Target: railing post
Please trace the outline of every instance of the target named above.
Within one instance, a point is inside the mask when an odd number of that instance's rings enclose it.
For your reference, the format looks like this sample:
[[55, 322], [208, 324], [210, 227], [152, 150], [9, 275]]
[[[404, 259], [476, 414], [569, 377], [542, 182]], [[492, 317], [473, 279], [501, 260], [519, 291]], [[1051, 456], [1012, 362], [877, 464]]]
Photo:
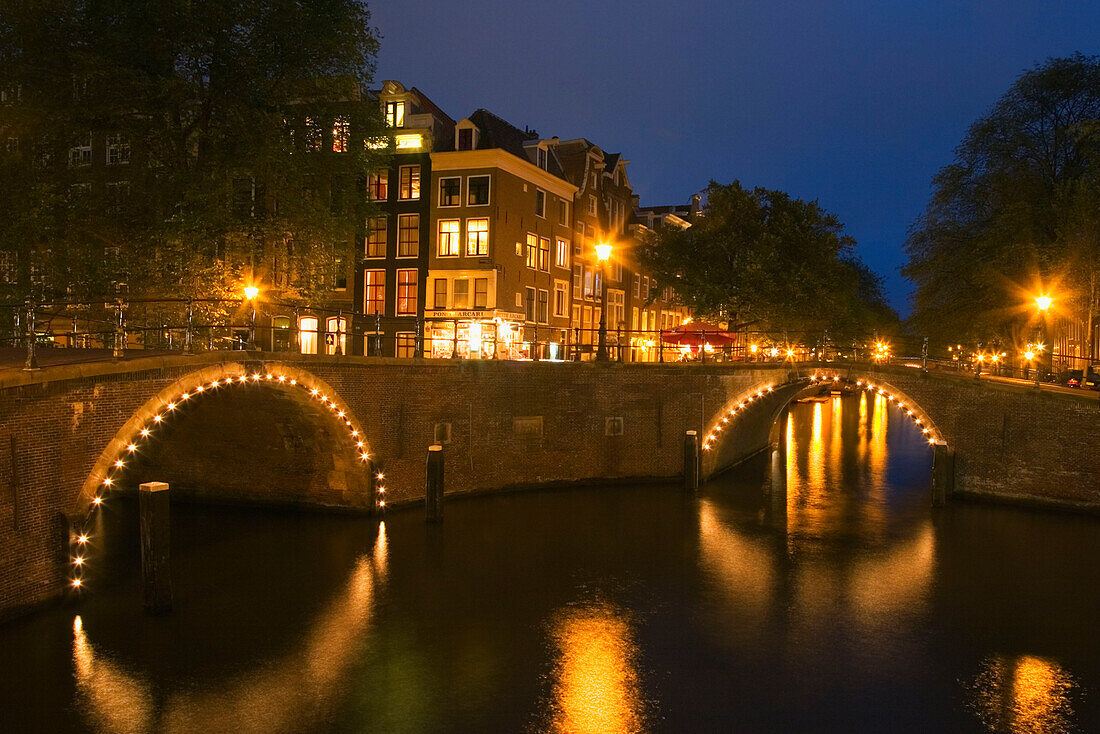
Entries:
[[924, 337], [922, 345], [922, 356], [921, 371], [926, 374], [928, 371], [927, 363], [928, 357], [928, 349], [929, 341], [928, 337]]
[[375, 356], [378, 357], [382, 356], [382, 342], [381, 319], [381, 313], [376, 311], [375, 316]]
[[416, 319], [414, 342], [414, 358], [419, 359], [423, 358], [424, 337], [423, 328], [423, 322], [419, 315]]
[[125, 350], [125, 334], [124, 305], [123, 301], [120, 297], [115, 303], [116, 329], [114, 339], [113, 357], [116, 359], [123, 359]]
[[683, 483], [685, 491], [695, 492], [699, 486], [700, 463], [699, 446], [699, 438], [697, 432], [692, 429], [685, 432], [683, 452]]
[[428, 447], [426, 481], [426, 521], [430, 523], [443, 522], [444, 475], [444, 457], [442, 445], [434, 444]]
[[458, 354], [458, 321], [456, 318], [453, 322], [453, 329], [452, 352], [451, 359], [457, 359], [459, 355]]
[[980, 380], [981, 373], [984, 356], [982, 353], [982, 343], [978, 343], [978, 354], [976, 360], [976, 365], [974, 379], [976, 380]]
[[933, 506], [943, 506], [954, 491], [954, 451], [943, 442], [937, 442], [933, 447]]
[[663, 328], [658, 331], [658, 362], [663, 364], [664, 360], [663, 332]]
[[575, 327], [574, 332], [575, 332], [574, 345], [574, 362], [581, 362], [581, 331], [580, 327]]
[[622, 330], [621, 326], [616, 326], [616, 344], [617, 362], [622, 363], [623, 359], [622, 344]]
[[342, 338], [345, 334], [344, 322], [342, 310], [338, 310], [338, 315], [336, 325], [335, 343], [334, 348], [335, 356], [343, 356]]
[[540, 357], [539, 340], [538, 329], [538, 325], [535, 323], [533, 331], [533, 361], [539, 361]]
[[36, 340], [35, 307], [33, 299], [29, 298], [25, 301], [26, 315], [26, 358], [24, 367], [24, 371], [34, 371], [39, 369], [36, 353]]

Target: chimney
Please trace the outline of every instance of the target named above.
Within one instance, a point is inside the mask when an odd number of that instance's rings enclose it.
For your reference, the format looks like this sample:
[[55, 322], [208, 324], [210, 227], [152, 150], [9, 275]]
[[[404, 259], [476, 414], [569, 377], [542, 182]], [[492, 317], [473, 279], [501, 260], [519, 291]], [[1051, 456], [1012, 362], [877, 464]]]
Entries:
[[693, 215], [697, 214], [701, 209], [701, 194], [697, 193], [692, 195], [691, 202], [690, 213]]

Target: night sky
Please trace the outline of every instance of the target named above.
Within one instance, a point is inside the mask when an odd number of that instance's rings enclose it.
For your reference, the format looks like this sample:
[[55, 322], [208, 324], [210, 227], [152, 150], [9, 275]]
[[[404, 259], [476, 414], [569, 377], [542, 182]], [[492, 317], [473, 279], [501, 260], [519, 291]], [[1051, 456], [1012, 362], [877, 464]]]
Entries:
[[586, 137], [610, 152], [621, 152], [631, 163], [627, 170], [643, 204], [681, 203], [713, 179], [786, 190], [798, 198], [815, 199], [840, 217], [859, 244], [859, 255], [884, 278], [894, 306], [907, 315], [908, 282], [900, 275], [906, 231], [927, 201], [932, 174], [948, 162], [970, 123], [986, 112], [1022, 71], [1051, 56], [1100, 53], [1100, 3], [1064, 0], [847, 0], [762, 0], [751, 2], [640, 0], [598, 0], [534, 3], [512, 0], [375, 0], [369, 3], [383, 39], [376, 77], [419, 87], [457, 121], [484, 106], [516, 125], [533, 127], [544, 137]]

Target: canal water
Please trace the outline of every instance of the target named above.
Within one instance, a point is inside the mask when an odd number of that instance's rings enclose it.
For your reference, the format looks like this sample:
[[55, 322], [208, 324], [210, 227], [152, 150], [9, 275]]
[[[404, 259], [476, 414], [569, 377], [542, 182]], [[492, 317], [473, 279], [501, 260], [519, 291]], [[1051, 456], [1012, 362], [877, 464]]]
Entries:
[[141, 612], [133, 507], [113, 502], [103, 545], [92, 554], [88, 595], [80, 602], [0, 628], [0, 732], [603, 732], [1100, 732], [1100, 520], [964, 502], [933, 510], [929, 502], [930, 451], [919, 430], [881, 399], [848, 397], [794, 406], [782, 430], [790, 446], [785, 462], [762, 456], [690, 496], [673, 486], [631, 486], [517, 493], [450, 502], [443, 527], [426, 527], [420, 509], [391, 512], [382, 525], [364, 518], [173, 506], [174, 612], [150, 618]]

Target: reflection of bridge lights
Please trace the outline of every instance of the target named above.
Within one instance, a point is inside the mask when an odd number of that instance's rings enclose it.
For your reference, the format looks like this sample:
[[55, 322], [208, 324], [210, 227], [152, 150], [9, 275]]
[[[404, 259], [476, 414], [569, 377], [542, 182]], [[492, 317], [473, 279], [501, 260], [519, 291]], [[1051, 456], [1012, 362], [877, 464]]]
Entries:
[[73, 587], [78, 588], [82, 586], [82, 580], [78, 578], [74, 578], [73, 580], [72, 578], [71, 584]]
[[73, 564], [78, 566], [83, 565], [84, 561], [84, 557], [78, 556], [73, 559]]
[[77, 541], [78, 543], [83, 544], [87, 542], [88, 538], [87, 534], [82, 534], [78, 536]]

